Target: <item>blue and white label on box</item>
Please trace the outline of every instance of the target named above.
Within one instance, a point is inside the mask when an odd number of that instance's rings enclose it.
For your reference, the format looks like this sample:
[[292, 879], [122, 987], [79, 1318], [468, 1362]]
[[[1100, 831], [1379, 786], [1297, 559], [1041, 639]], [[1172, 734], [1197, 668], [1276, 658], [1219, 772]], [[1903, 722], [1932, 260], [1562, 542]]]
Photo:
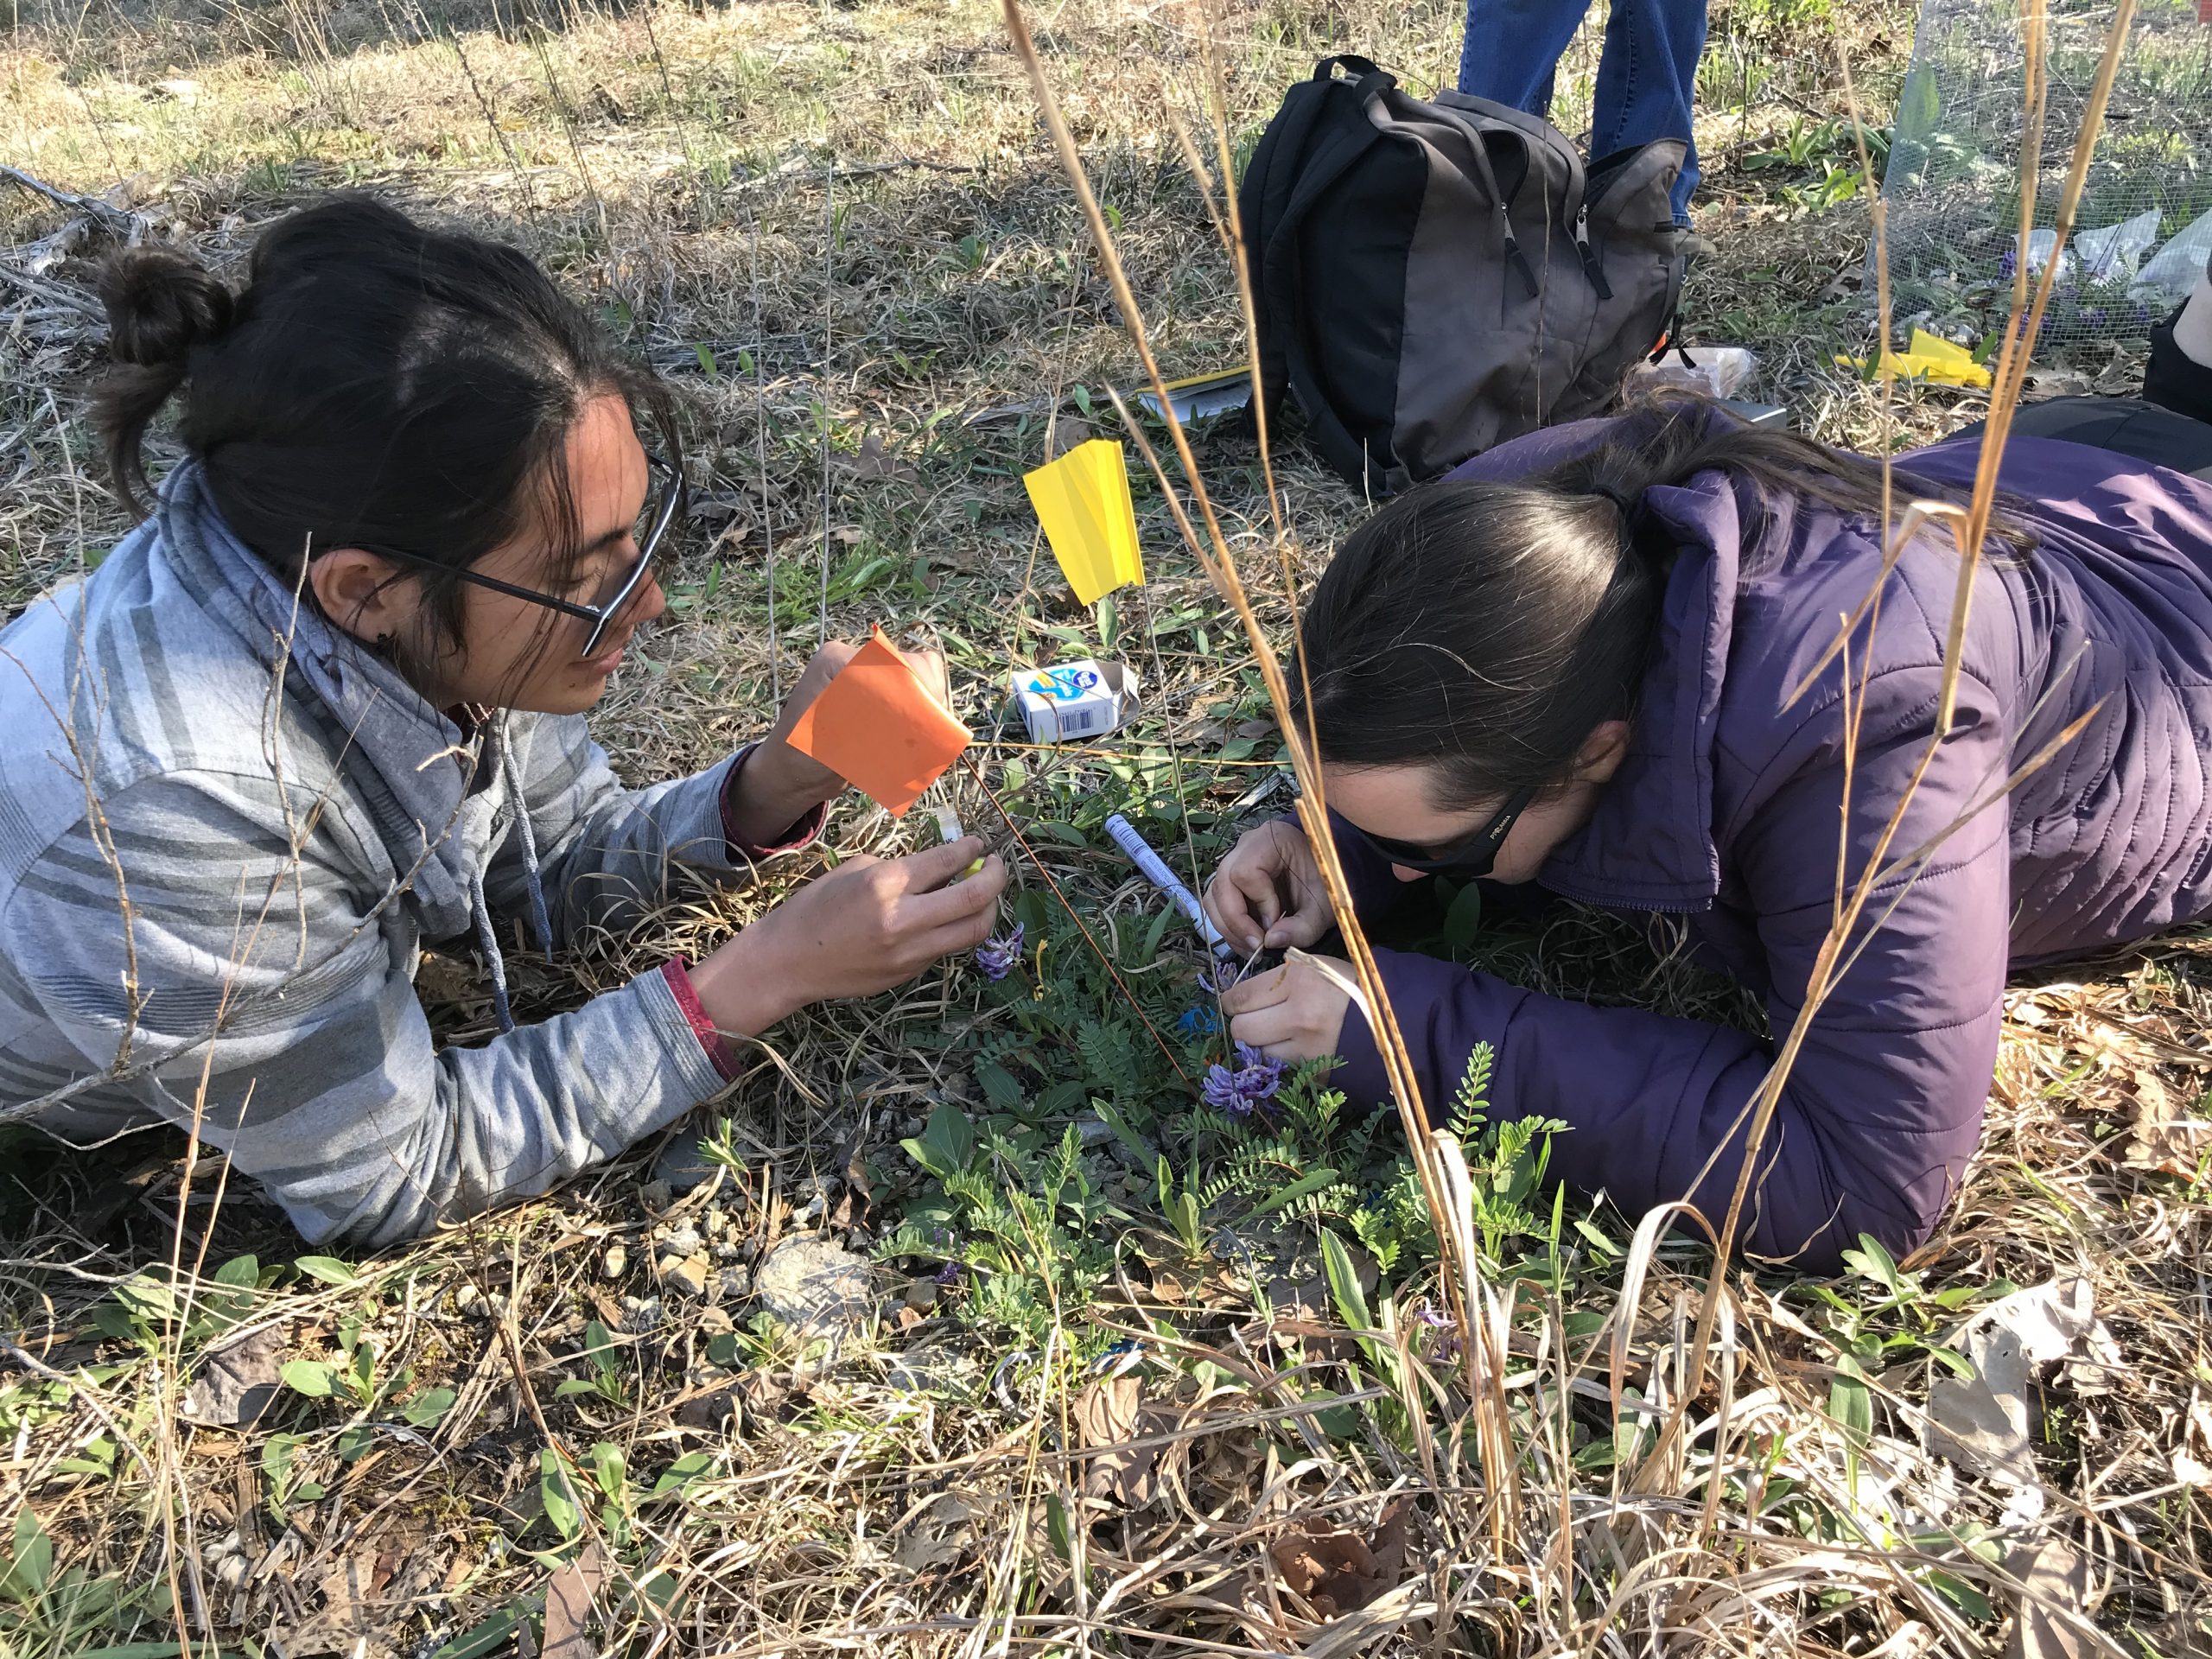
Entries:
[[1136, 706], [1137, 677], [1123, 663], [1083, 658], [1040, 669], [1018, 671], [1012, 677], [1010, 688], [1033, 742], [1050, 743], [1101, 735], [1115, 729]]

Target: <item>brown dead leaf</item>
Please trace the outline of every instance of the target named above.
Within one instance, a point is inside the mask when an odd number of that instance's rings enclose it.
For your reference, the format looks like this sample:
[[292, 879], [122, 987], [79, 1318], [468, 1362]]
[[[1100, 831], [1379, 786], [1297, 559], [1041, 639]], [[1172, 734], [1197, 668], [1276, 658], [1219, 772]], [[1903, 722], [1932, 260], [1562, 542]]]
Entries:
[[181, 1414], [189, 1421], [214, 1426], [236, 1426], [253, 1423], [275, 1401], [280, 1385], [280, 1368], [288, 1345], [283, 1330], [271, 1326], [226, 1342], [208, 1351], [182, 1402]]
[[1405, 1503], [1399, 1499], [1385, 1509], [1373, 1530], [1366, 1535], [1303, 1517], [1269, 1551], [1285, 1586], [1310, 1604], [1319, 1616], [1328, 1619], [1365, 1607], [1396, 1586], [1403, 1577], [1408, 1548]]
[[1149, 1503], [1158, 1492], [1159, 1447], [1123, 1447], [1123, 1443], [1144, 1437], [1141, 1377], [1134, 1372], [1096, 1380], [1085, 1388], [1076, 1402], [1076, 1421], [1083, 1447], [1110, 1447], [1087, 1460], [1083, 1487], [1087, 1496], [1108, 1499], [1128, 1510]]
[[2123, 1156], [2127, 1166], [2184, 1177], [2193, 1176], [2206, 1153], [2212, 1150], [2212, 1122], [2191, 1117], [2155, 1071], [2138, 1067], [2132, 1071], [2130, 1096], [2134, 1116], [2130, 1139]]
[[864, 436], [850, 466], [856, 477], [889, 479], [907, 482], [918, 482], [920, 477], [919, 470], [911, 461], [888, 453], [880, 435], [871, 433]]
[[1055, 420], [1048, 439], [1046, 461], [1054, 461], [1081, 444], [1099, 435], [1088, 422], [1072, 416], [1064, 416]]
[[2054, 1538], [2038, 1546], [2019, 1545], [2011, 1554], [2005, 1567], [2021, 1584], [2017, 1618], [2005, 1651], [2005, 1659], [2081, 1659], [2094, 1645], [2088, 1633], [2088, 1565], [2067, 1541]]
[[599, 1651], [588, 1633], [594, 1596], [607, 1577], [607, 1562], [600, 1547], [595, 1543], [554, 1573], [547, 1586], [542, 1649], [543, 1659], [599, 1659]]

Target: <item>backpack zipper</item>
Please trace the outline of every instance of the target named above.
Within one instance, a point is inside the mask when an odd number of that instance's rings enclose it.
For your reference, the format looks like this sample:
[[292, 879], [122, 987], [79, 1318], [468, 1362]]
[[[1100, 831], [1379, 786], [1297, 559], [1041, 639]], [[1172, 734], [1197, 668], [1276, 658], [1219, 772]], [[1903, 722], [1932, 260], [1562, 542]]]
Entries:
[[1573, 235], [1586, 276], [1601, 301], [1609, 301], [1614, 296], [1588, 238], [1588, 206], [1586, 200], [1579, 206], [1573, 226]]

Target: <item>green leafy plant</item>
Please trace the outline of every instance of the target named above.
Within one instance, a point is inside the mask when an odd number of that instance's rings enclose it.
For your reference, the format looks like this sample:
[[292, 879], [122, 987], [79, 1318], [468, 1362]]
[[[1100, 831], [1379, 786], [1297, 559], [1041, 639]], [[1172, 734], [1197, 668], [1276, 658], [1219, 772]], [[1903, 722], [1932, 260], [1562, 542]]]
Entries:
[[[391, 1375], [380, 1372], [380, 1346], [365, 1328], [379, 1309], [377, 1298], [372, 1294], [340, 1325], [337, 1338], [340, 1358], [336, 1361], [305, 1358], [289, 1360], [280, 1369], [281, 1380], [293, 1391], [310, 1400], [334, 1400], [353, 1409], [357, 1420], [339, 1435], [339, 1451], [350, 1460], [366, 1450], [373, 1436], [364, 1420], [382, 1410], [410, 1387], [415, 1375], [410, 1367]], [[439, 1386], [420, 1389], [397, 1403], [399, 1419], [416, 1429], [434, 1428], [458, 1398], [454, 1389]]]
[[607, 1326], [596, 1319], [585, 1325], [583, 1356], [588, 1375], [563, 1381], [554, 1390], [556, 1399], [591, 1394], [617, 1408], [627, 1408], [631, 1398], [630, 1381], [620, 1357], [620, 1351]]

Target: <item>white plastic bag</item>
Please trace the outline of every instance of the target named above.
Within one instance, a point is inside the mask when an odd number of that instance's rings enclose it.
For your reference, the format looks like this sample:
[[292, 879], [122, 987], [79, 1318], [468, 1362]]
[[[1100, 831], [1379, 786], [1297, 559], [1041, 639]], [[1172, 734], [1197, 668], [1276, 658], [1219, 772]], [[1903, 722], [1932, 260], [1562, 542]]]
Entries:
[[2122, 223], [2081, 232], [2073, 240], [2073, 249], [2081, 261], [2088, 281], [2103, 282], [2136, 274], [2144, 256], [2156, 242], [2163, 215], [2160, 210], [2155, 207]]
[[2164, 247], [2143, 265], [2130, 291], [2133, 297], [2149, 300], [2158, 296], [2177, 304], [2187, 300], [2205, 276], [2209, 259], [2212, 261], [2212, 212], [2208, 212], [2171, 239]]

